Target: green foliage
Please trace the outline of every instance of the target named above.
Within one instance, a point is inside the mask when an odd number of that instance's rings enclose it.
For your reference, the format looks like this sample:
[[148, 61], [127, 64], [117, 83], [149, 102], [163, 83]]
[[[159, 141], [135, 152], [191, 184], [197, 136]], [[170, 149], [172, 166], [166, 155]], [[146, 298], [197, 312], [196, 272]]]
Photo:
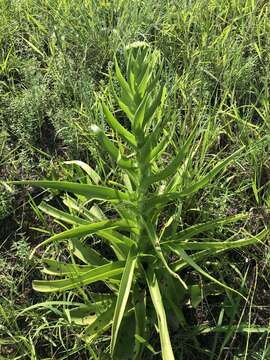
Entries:
[[[269, 132], [269, 74], [270, 50], [269, 3], [264, 0], [241, 0], [225, 1], [209, 0], [158, 1], [126, 0], [69, 2], [61, 0], [22, 1], [0, 0], [0, 180], [47, 178], [110, 187], [123, 192], [131, 186], [103, 144], [96, 146], [99, 136], [89, 135], [90, 126], [95, 123], [123, 153], [128, 160], [132, 159], [132, 138], [122, 138], [121, 130], [113, 131], [111, 121], [106, 114], [106, 107], [125, 128], [130, 131], [128, 116], [118, 103], [120, 88], [116, 78], [107, 76], [113, 69], [113, 57], [116, 52], [120, 69], [125, 69], [124, 45], [142, 39], [160, 51], [163, 59], [162, 82], [166, 83], [167, 93], [163, 115], [164, 128], [160, 143], [151, 153], [157, 164], [153, 171], [155, 177], [176, 156], [181, 160], [178, 150], [187, 142], [184, 165], [166, 188], [165, 179], [149, 185], [150, 192], [182, 192], [186, 186], [203, 178], [220, 162], [245, 145], [239, 157], [204, 187], [176, 200], [174, 195], [159, 217], [157, 228], [164, 241], [163, 253], [172, 270], [181, 274], [191, 292], [181, 292], [178, 306], [185, 315], [187, 327], [180, 313], [175, 317], [164, 288], [170, 277], [160, 284], [173, 349], [179, 359], [221, 360], [233, 357], [240, 359], [268, 359], [269, 246], [259, 242], [269, 224], [269, 141], [262, 141]], [[88, 346], [81, 341], [82, 326], [69, 321], [65, 310], [72, 305], [50, 303], [69, 296], [76, 302], [89, 303], [79, 290], [70, 290], [64, 295], [58, 292], [40, 293], [31, 290], [31, 280], [41, 276], [24, 254], [22, 258], [15, 247], [22, 237], [31, 249], [48, 236], [70, 228], [78, 222], [84, 226], [94, 219], [90, 216], [81, 220], [79, 205], [86, 210], [97, 204], [111, 221], [117, 216], [109, 201], [95, 200], [86, 205], [82, 194], [75, 207], [74, 197], [63, 199], [70, 209], [72, 203], [74, 208], [69, 215], [65, 205], [60, 205], [61, 190], [53, 189], [45, 199], [51, 199], [54, 209], [44, 202], [37, 208], [32, 199], [39, 203], [44, 194], [35, 188], [18, 187], [14, 190], [1, 185], [0, 205], [1, 233], [0, 358], [109, 359], [109, 328]], [[146, 297], [133, 290], [132, 296], [141, 300], [137, 304], [137, 318], [132, 310], [125, 314], [120, 326], [115, 355], [123, 358], [125, 348], [134, 346], [126, 339], [136, 339], [144, 349], [143, 358], [159, 357], [159, 342], [155, 329], [150, 333], [148, 341], [140, 336], [145, 307], [141, 299]], [[97, 251], [110, 262], [115, 258], [109, 244], [118, 239], [121, 232], [123, 242], [129, 242], [128, 231], [120, 229], [117, 236], [102, 229], [98, 235], [92, 234], [87, 242], [95, 252], [87, 253], [82, 245], [76, 252], [82, 260], [75, 259], [78, 265], [102, 261], [97, 255]], [[38, 247], [37, 253], [50, 260], [47, 264], [48, 279], [59, 271], [54, 261], [61, 262], [61, 270], [67, 271], [69, 252], [62, 241]], [[179, 250], [173, 239], [181, 243], [181, 247], [206, 272], [217, 280], [244, 294], [246, 301], [238, 294], [221, 288], [179, 258]], [[69, 158], [81, 159], [92, 167], [80, 169], [79, 163], [59, 165]], [[259, 235], [257, 244], [231, 250], [229, 246], [256, 241], [249, 235]], [[152, 304], [146, 309], [152, 324], [157, 322]], [[43, 302], [47, 304], [20, 314], [21, 310], [35, 303]], [[88, 286], [93, 292], [106, 291], [100, 282]], [[204, 258], [209, 242], [214, 243], [213, 257]], [[246, 214], [245, 218], [226, 223], [227, 217]], [[192, 232], [195, 224], [203, 224], [203, 233]], [[103, 319], [113, 318], [114, 303]], [[165, 144], [167, 148], [159, 158], [159, 152]], [[219, 248], [225, 241], [227, 252]], [[191, 137], [192, 130], [198, 133], [196, 139]], [[49, 215], [40, 212], [44, 207]], [[82, 317], [81, 310], [74, 317]], [[151, 297], [147, 291], [148, 306]], [[157, 276], [164, 277], [164, 270]], [[93, 213], [101, 215], [97, 208]], [[171, 236], [179, 232], [177, 239]], [[128, 331], [126, 324], [132, 324]]]
[[[246, 213], [195, 225], [180, 230], [176, 218], [167, 218], [165, 227], [159, 228], [160, 219], [164, 219], [168, 205], [184, 203], [186, 199], [207, 186], [230, 164], [241, 156], [244, 147], [212, 165], [211, 170], [199, 169], [195, 175], [191, 164], [195, 150], [203, 137], [203, 127], [198, 124], [177, 150], [174, 158], [160, 169], [168, 145], [163, 142], [163, 138], [173, 125], [164, 121], [166, 88], [161, 82], [162, 64], [159, 51], [153, 50], [144, 42], [136, 42], [125, 48], [126, 73], [122, 72], [115, 57], [115, 75], [111, 75], [111, 83], [116, 77], [121, 94], [115, 90], [116, 101], [128, 120], [124, 127], [102, 99], [101, 105], [105, 118], [113, 131], [110, 136], [99, 126], [93, 125], [91, 129], [102, 147], [108, 152], [118, 170], [118, 182], [114, 188], [101, 185], [102, 181], [95, 171], [82, 162], [72, 162], [87, 173], [87, 183], [42, 180], [14, 182], [18, 184], [27, 184], [72, 193], [62, 197], [69, 213], [42, 202], [40, 209], [62, 223], [72, 224], [72, 228], [56, 234], [45, 240], [34, 249], [63, 242], [67, 243], [69, 256], [65, 261], [49, 258], [43, 258], [44, 273], [61, 279], [34, 280], [33, 288], [44, 293], [69, 291], [68, 299], [79, 297], [83, 302], [78, 305], [71, 301], [65, 311], [67, 319], [72, 323], [84, 326], [80, 337], [90, 344], [111, 328], [110, 355], [117, 359], [121, 347], [121, 358], [141, 359], [142, 354], [152, 349], [150, 335], [155, 327], [159, 334], [162, 358], [168, 360], [175, 358], [168, 323], [168, 315], [175, 317], [177, 328], [188, 326], [183, 309], [189, 297], [196, 308], [203, 299], [202, 295], [203, 287], [198, 287], [195, 292], [194, 285], [184, 269], [190, 267], [209, 281], [203, 286], [218, 287], [218, 294], [227, 292], [245, 299], [246, 294], [234, 289], [204, 269], [202, 265], [208, 258], [215, 257], [229, 249], [238, 248], [266, 240], [268, 232], [267, 228], [254, 236], [246, 232], [243, 239], [232, 237], [225, 241], [215, 240], [207, 231], [247, 218]], [[127, 346], [118, 340], [120, 332], [127, 332], [122, 327], [129, 327], [131, 322], [136, 322], [133, 328], [132, 343]], [[89, 238], [102, 238], [113, 254], [109, 259], [103, 249], [93, 249], [95, 242], [89, 243]], [[106, 290], [99, 294], [89, 286], [97, 282], [103, 282]], [[110, 215], [106, 216], [103, 202], [109, 202]]]

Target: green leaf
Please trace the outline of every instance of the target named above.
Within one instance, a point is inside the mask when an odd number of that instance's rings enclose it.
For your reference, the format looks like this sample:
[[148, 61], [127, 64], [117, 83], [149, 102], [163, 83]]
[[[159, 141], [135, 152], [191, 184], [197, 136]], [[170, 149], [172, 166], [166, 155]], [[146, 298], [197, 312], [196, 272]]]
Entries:
[[198, 325], [197, 332], [199, 334], [205, 334], [213, 332], [222, 333], [226, 333], [231, 330], [233, 332], [253, 334], [252, 333], [258, 334], [263, 333], [269, 333], [270, 331], [270, 326], [260, 326], [252, 325], [247, 323], [247, 324], [242, 323], [242, 324], [226, 326], [227, 325], [221, 326], [211, 327], [203, 325], [199, 326]]
[[160, 105], [163, 97], [164, 99], [166, 96], [166, 88], [163, 86], [161, 86], [158, 92], [155, 96], [150, 105], [151, 106], [148, 106], [145, 112], [145, 118], [149, 120], [150, 120]]
[[122, 273], [124, 268], [124, 262], [114, 262], [92, 269], [87, 272], [83, 274], [77, 274], [72, 278], [65, 279], [61, 280], [37, 280], [33, 281], [33, 289], [40, 292], [53, 292], [64, 291], [74, 289], [99, 281], [103, 281]]
[[71, 273], [83, 273], [87, 272], [94, 267], [91, 265], [78, 265], [71, 263], [65, 263], [61, 262], [51, 259], [42, 259], [42, 262], [45, 268], [41, 271], [49, 275], [60, 276], [65, 276]]
[[126, 263], [121, 280], [117, 301], [114, 314], [112, 329], [111, 344], [111, 352], [113, 355], [115, 347], [120, 326], [125, 310], [130, 293], [130, 289], [131, 289], [134, 271], [137, 259], [137, 251], [134, 245], [130, 250]]
[[116, 162], [118, 165], [124, 169], [129, 169], [129, 170], [138, 168], [135, 162], [128, 159], [122, 154], [118, 148], [114, 145], [100, 128], [96, 125], [91, 125], [91, 129], [97, 136], [100, 142], [106, 149], [111, 156]]
[[242, 147], [224, 160], [220, 162], [206, 175], [198, 181], [189, 187], [180, 192], [174, 192], [156, 195], [149, 197], [148, 202], [152, 207], [157, 206], [163, 206], [167, 204], [176, 200], [182, 199], [188, 196], [206, 186], [218, 173], [238, 156], [242, 151], [245, 147]]
[[151, 242], [157, 256], [161, 261], [168, 273], [179, 281], [184, 288], [187, 289], [187, 285], [185, 283], [178, 274], [173, 271], [168, 264], [161, 249], [158, 237], [155, 231], [154, 226], [150, 223], [148, 223], [142, 219], [145, 228], [148, 234], [149, 239]]
[[97, 251], [93, 249], [88, 245], [83, 244], [80, 240], [76, 239], [70, 239], [69, 242], [71, 249], [72, 252], [75, 256], [86, 264], [90, 264], [96, 266], [104, 265], [105, 264], [109, 262], [107, 259], [100, 255]]
[[[190, 255], [190, 256], [194, 262], [202, 261], [203, 260], [210, 257], [216, 256], [227, 250], [227, 248], [226, 247], [219, 250], [213, 250], [215, 249], [209, 250], [209, 249], [197, 252], [197, 253]], [[255, 236], [251, 236], [246, 239], [238, 240], [241, 242], [235, 247], [240, 247], [239, 245], [245, 246], [254, 244], [258, 242], [262, 241], [266, 239], [268, 234], [269, 234], [269, 229], [265, 229]], [[180, 259], [171, 264], [173, 271], [179, 271], [189, 266], [187, 262], [182, 259]], [[173, 248], [172, 249], [174, 252]]]
[[98, 315], [95, 320], [90, 323], [87, 327], [80, 335], [83, 340], [88, 344], [90, 344], [99, 336], [110, 328], [112, 322], [115, 305], [115, 300], [110, 307], [105, 311]]
[[201, 286], [196, 284], [197, 285], [192, 285], [190, 289], [191, 295], [191, 304], [193, 308], [197, 308], [197, 307], [200, 303], [202, 300], [202, 291]]
[[[158, 355], [160, 353], [156, 351], [155, 350], [151, 344], [149, 344], [149, 342], [145, 339], [139, 335], [137, 334], [135, 334], [135, 339], [141, 344], [145, 347], [154, 355]], [[134, 358], [135, 359], [136, 359], [135, 355]]]
[[127, 130], [123, 127], [113, 115], [105, 104], [102, 101], [102, 107], [108, 123], [116, 132], [124, 137], [124, 139], [128, 141], [130, 145], [132, 145], [134, 148], [136, 145], [136, 140], [134, 136]]
[[30, 306], [24, 309], [20, 312], [17, 315], [17, 317], [21, 316], [26, 312], [37, 309], [44, 308], [53, 310], [56, 313], [58, 313], [58, 315], [62, 316], [62, 314], [59, 310], [55, 311], [57, 305], [58, 306], [62, 305], [69, 306], [78, 306], [82, 305], [81, 303], [70, 301], [46, 301], [44, 302], [38, 303]]
[[[166, 273], [161, 269], [156, 270], [157, 276], [163, 280], [162, 284], [161, 293], [163, 299], [165, 300], [171, 311], [171, 315], [172, 315], [175, 326], [179, 327], [179, 324], [182, 328], [188, 326], [183, 313], [183, 307], [185, 296], [186, 298], [187, 291], [184, 287], [180, 282], [175, 280], [170, 274]], [[177, 296], [174, 295], [177, 294]]]
[[[126, 259], [130, 246], [135, 243], [130, 238], [114, 230], [110, 230], [101, 230], [96, 232], [97, 235], [111, 243], [111, 245], [117, 256], [118, 260], [122, 260]], [[66, 213], [51, 206], [44, 202], [43, 202], [38, 206], [42, 211], [52, 216], [57, 219], [73, 225], [88, 225], [90, 220], [81, 219], [80, 217]], [[85, 255], [88, 259], [92, 257], [90, 253], [95, 251], [92, 249], [86, 249], [81, 243], [80, 246], [77, 241], [77, 246], [74, 254], [78, 257], [85, 262]], [[95, 220], [100, 219], [105, 217], [97, 213], [101, 210], [97, 206], [93, 206], [90, 210], [82, 208], [80, 212], [84, 214], [90, 215], [91, 219]], [[91, 265], [96, 263], [91, 261]], [[97, 265], [101, 265], [101, 263], [97, 263]], [[74, 242], [72, 246], [75, 246]], [[90, 214], [93, 213], [93, 216]], [[79, 245], [80, 250], [78, 248]], [[88, 255], [87, 257], [86, 252]], [[81, 254], [84, 253], [84, 255]]]
[[79, 306], [75, 308], [70, 309], [66, 309], [67, 316], [71, 321], [72, 322], [78, 325], [89, 325], [96, 321], [98, 319], [99, 315], [107, 311], [112, 305], [116, 303], [114, 297], [112, 297], [105, 300], [95, 302], [86, 304], [82, 304]]
[[169, 144], [170, 144], [171, 136], [172, 138], [172, 133], [168, 134], [167, 131], [164, 131], [164, 133], [162, 137], [162, 140], [151, 150], [150, 157], [152, 163], [153, 159], [154, 161], [156, 157], [161, 156], [162, 152], [163, 154], [164, 152]]
[[134, 132], [139, 134], [142, 130], [142, 126], [144, 121], [145, 111], [148, 98], [148, 96], [145, 96], [140, 103], [140, 104], [138, 107], [134, 116]]
[[135, 94], [135, 82], [134, 65], [134, 58], [131, 52], [127, 57], [126, 55], [127, 61], [127, 73], [128, 83], [133, 94], [134, 92]]
[[178, 255], [181, 256], [184, 261], [185, 261], [192, 267], [197, 271], [210, 280], [215, 283], [222, 287], [235, 293], [245, 299], [246, 299], [243, 295], [236, 290], [221, 282], [202, 269], [185, 251], [184, 249], [178, 248], [177, 251]]
[[196, 125], [195, 127], [191, 134], [184, 145], [180, 148], [175, 158], [162, 170], [160, 172], [145, 179], [145, 183], [144, 181], [145, 186], [148, 186], [158, 181], [160, 181], [166, 178], [175, 174], [181, 163], [184, 159], [186, 154], [190, 149], [191, 142], [193, 141], [198, 131]]
[[85, 225], [89, 224], [89, 221], [87, 220], [60, 210], [48, 204], [44, 201], [43, 201], [39, 204], [38, 208], [43, 212], [61, 221], [65, 222], [69, 224], [76, 225], [80, 224], [81, 225]]
[[163, 360], [174, 360], [174, 356], [171, 344], [170, 337], [167, 324], [166, 315], [161, 296], [159, 288], [158, 281], [154, 272], [150, 267], [146, 272], [146, 277], [151, 298], [157, 315], [158, 321], [158, 325], [161, 345], [162, 357]]
[[139, 83], [138, 85], [137, 83], [137, 91], [140, 95], [140, 97], [144, 97], [146, 88], [151, 77], [152, 68], [152, 64], [150, 63], [147, 64], [147, 63], [146, 62], [144, 70], [143, 68], [142, 71], [140, 78], [138, 79]]
[[237, 158], [242, 152], [245, 147], [245, 145], [225, 159], [221, 161], [211, 170], [203, 177], [198, 181], [189, 187], [185, 189], [181, 192], [181, 196], [188, 196], [195, 192], [204, 187], [222, 170], [231, 162]]
[[117, 60], [116, 56], [115, 58], [115, 71], [117, 79], [119, 82], [119, 83], [123, 90], [124, 91], [129, 95], [132, 100], [133, 96], [131, 88], [130, 89], [129, 85], [122, 74], [119, 66]]
[[[38, 207], [41, 210], [47, 214], [57, 219], [73, 225], [88, 225], [90, 220], [83, 219], [77, 216], [69, 214], [54, 207], [48, 204], [43, 201]], [[114, 230], [101, 230], [97, 231], [97, 235], [107, 240], [113, 244], [120, 244], [127, 248], [135, 242], [128, 237]], [[91, 219], [97, 220], [103, 218], [99, 216], [97, 219], [97, 212], [99, 208], [97, 206], [93, 206], [90, 210], [90, 215], [92, 211], [96, 214], [92, 216], [91, 215]], [[89, 215], [89, 210], [84, 208], [80, 210], [83, 214], [86, 213]]]
[[250, 238], [252, 239], [243, 239], [234, 241], [206, 242], [205, 241], [199, 242], [179, 243], [175, 243], [171, 242], [165, 244], [166, 248], [168, 245], [171, 250], [176, 251], [181, 248], [185, 250], [204, 250], [208, 249], [209, 251], [214, 250], [226, 250], [238, 248], [250, 245], [254, 243], [254, 239]]
[[41, 243], [34, 248], [33, 253], [40, 247], [48, 244], [53, 242], [57, 242], [65, 240], [74, 238], [78, 238], [96, 233], [100, 230], [118, 228], [120, 228], [137, 232], [136, 228], [136, 224], [129, 222], [125, 220], [106, 220], [95, 223], [93, 223], [86, 225], [80, 225], [74, 228], [52, 236]]
[[245, 219], [249, 216], [248, 213], [241, 213], [236, 215], [230, 216], [225, 218], [217, 219], [204, 223], [200, 223], [189, 227], [163, 240], [162, 244], [166, 244], [164, 243], [172, 241], [177, 243], [178, 242], [182, 240], [186, 240], [191, 238], [200, 233], [205, 232], [210, 230], [211, 231], [220, 226], [239, 221]]
[[40, 180], [35, 181], [14, 181], [8, 182], [15, 185], [28, 185], [46, 188], [49, 189], [56, 189], [60, 191], [64, 191], [69, 192], [80, 195], [83, 195], [90, 199], [107, 200], [128, 200], [130, 196], [126, 193], [121, 192], [117, 190], [101, 186], [94, 185], [82, 184], [71, 182], [58, 181]]
[[135, 344], [134, 359], [140, 359], [141, 357], [142, 347], [142, 341], [141, 343], [140, 339], [144, 339], [143, 345], [147, 347], [147, 342], [144, 338], [146, 334], [145, 335], [146, 323], [146, 293], [145, 289], [140, 289], [138, 285], [136, 284], [135, 284], [133, 292], [133, 298], [132, 296], [135, 313], [136, 327]]
[[82, 161], [78, 160], [73, 160], [71, 161], [65, 161], [64, 164], [68, 164], [75, 165], [79, 167], [84, 170], [92, 181], [97, 185], [100, 183], [101, 179], [100, 177], [89, 165]]
[[134, 121], [134, 114], [133, 110], [130, 105], [127, 104], [123, 98], [123, 95], [121, 99], [120, 98], [116, 96], [117, 100], [118, 103], [121, 109], [127, 116], [131, 123], [131, 125]]

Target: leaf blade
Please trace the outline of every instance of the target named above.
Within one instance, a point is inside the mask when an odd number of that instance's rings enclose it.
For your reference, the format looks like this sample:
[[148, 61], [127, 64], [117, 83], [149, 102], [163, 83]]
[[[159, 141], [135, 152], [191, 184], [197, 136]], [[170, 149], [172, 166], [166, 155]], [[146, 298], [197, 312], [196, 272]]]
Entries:
[[20, 185], [27, 185], [40, 187], [50, 189], [54, 189], [62, 191], [70, 192], [76, 194], [83, 195], [92, 199], [103, 200], [128, 200], [130, 196], [126, 193], [106, 187], [102, 186], [83, 184], [72, 182], [57, 181], [43, 180], [29, 180], [31, 181], [25, 180], [27, 181], [10, 181], [9, 184]]
[[106, 264], [90, 270], [83, 274], [77, 274], [72, 278], [65, 279], [61, 280], [33, 280], [33, 289], [40, 292], [60, 292], [73, 289], [87, 285], [97, 281], [103, 281], [122, 273], [124, 268], [124, 262], [115, 262], [113, 263]]
[[120, 326], [124, 313], [127, 303], [131, 287], [136, 263], [137, 259], [137, 253], [134, 245], [130, 251], [128, 256], [121, 280], [120, 285], [119, 291], [116, 304], [113, 320], [111, 340], [111, 353], [114, 354], [115, 347]]
[[171, 344], [169, 332], [167, 324], [166, 315], [162, 300], [161, 294], [159, 288], [157, 279], [153, 269], [149, 268], [146, 272], [146, 278], [148, 285], [149, 290], [152, 301], [157, 314], [160, 334], [160, 340], [161, 344], [162, 356], [164, 360], [174, 360], [174, 356]]

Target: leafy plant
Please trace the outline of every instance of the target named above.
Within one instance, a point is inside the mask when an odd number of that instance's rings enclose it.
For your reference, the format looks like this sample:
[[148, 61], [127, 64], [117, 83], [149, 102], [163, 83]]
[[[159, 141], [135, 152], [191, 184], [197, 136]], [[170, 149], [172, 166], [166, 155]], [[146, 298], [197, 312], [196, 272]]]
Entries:
[[[111, 329], [110, 352], [113, 358], [141, 359], [145, 351], [156, 352], [151, 344], [154, 329], [159, 333], [162, 356], [165, 360], [174, 359], [168, 324], [168, 315], [173, 315], [178, 327], [188, 326], [182, 309], [189, 298], [194, 308], [202, 300], [200, 285], [192, 283], [184, 271], [189, 266], [211, 282], [205, 286], [205, 294], [218, 288], [218, 292], [231, 291], [245, 297], [204, 270], [201, 264], [209, 257], [217, 256], [227, 250], [242, 247], [263, 240], [267, 233], [266, 229], [256, 236], [246, 236], [242, 239], [233, 237], [223, 242], [205, 236], [208, 231], [244, 219], [248, 214], [240, 214], [180, 229], [179, 216], [174, 214], [166, 218], [169, 208], [181, 203], [206, 186], [229, 164], [240, 156], [242, 148], [210, 168], [201, 170], [191, 178], [189, 170], [196, 152], [202, 131], [198, 124], [177, 150], [175, 157], [159, 170], [167, 155], [166, 150], [172, 143], [173, 123], [166, 124], [165, 110], [166, 88], [161, 82], [162, 65], [159, 52], [150, 48], [146, 43], [133, 43], [125, 49], [126, 75], [123, 74], [115, 57], [115, 75], [110, 76], [112, 84], [116, 79], [120, 90], [120, 96], [115, 90], [115, 97], [126, 122], [124, 127], [102, 99], [101, 106], [107, 122], [114, 132], [111, 138], [97, 125], [92, 125], [92, 133], [116, 164], [121, 182], [111, 181], [114, 187], [103, 186], [101, 177], [88, 165], [79, 161], [70, 162], [79, 167], [88, 175], [79, 182], [53, 181], [46, 180], [13, 182], [63, 191], [74, 195], [64, 195], [63, 202], [68, 211], [58, 209], [43, 201], [38, 209], [54, 217], [64, 228], [63, 232], [55, 234], [38, 245], [33, 251], [46, 246], [48, 251], [53, 244], [66, 242], [69, 256], [63, 256], [64, 260], [43, 257], [44, 273], [61, 279], [37, 280], [33, 282], [34, 289], [41, 292], [68, 292], [68, 301], [44, 303], [39, 306], [63, 305], [67, 320], [84, 327], [80, 335], [89, 344]], [[107, 251], [97, 242], [100, 237], [108, 247]], [[64, 224], [72, 225], [69, 230]], [[89, 287], [96, 282], [96, 287]], [[99, 285], [101, 281], [106, 287]]]

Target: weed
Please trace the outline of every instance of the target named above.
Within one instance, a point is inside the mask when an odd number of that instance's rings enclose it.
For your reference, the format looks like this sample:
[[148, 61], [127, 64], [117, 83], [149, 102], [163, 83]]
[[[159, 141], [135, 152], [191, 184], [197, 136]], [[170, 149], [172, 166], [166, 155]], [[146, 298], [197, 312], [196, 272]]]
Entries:
[[[193, 225], [179, 231], [179, 218], [174, 215], [164, 219], [163, 210], [175, 203], [180, 204], [206, 186], [233, 161], [237, 160], [246, 147], [243, 147], [224, 159], [203, 169], [197, 168], [197, 174], [191, 165], [201, 141], [200, 134], [204, 132], [202, 126], [195, 126], [174, 157], [164, 168], [160, 170], [168, 144], [175, 145], [171, 139], [172, 135], [166, 129], [163, 115], [167, 89], [160, 82], [160, 52], [150, 50], [145, 42], [138, 42], [126, 47], [126, 76], [123, 75], [115, 58], [115, 75], [121, 90], [120, 95], [115, 95], [120, 108], [127, 116], [130, 125], [123, 127], [102, 100], [102, 107], [106, 120], [114, 131], [111, 140], [98, 125], [92, 125], [92, 131], [119, 168], [118, 178], [122, 178], [122, 182], [111, 181], [115, 189], [99, 185], [101, 178], [88, 164], [73, 161], [87, 173], [87, 183], [48, 181], [34, 181], [20, 182], [73, 193], [76, 197], [65, 196], [64, 204], [70, 208], [70, 215], [42, 202], [40, 209], [60, 220], [72, 224], [73, 228], [52, 236], [41, 243], [35, 248], [68, 240], [70, 262], [47, 258], [43, 259], [45, 273], [65, 278], [61, 280], [38, 280], [33, 282], [34, 289], [41, 292], [60, 292], [81, 293], [85, 302], [76, 307], [72, 301], [65, 305], [73, 307], [66, 311], [70, 321], [78, 325], [87, 325], [81, 336], [89, 345], [111, 327], [111, 338], [110, 353], [115, 358], [127, 358], [130, 354], [131, 345], [134, 349], [132, 358], [140, 359], [145, 349], [153, 351], [150, 343], [151, 326], [157, 329], [160, 339], [162, 359], [174, 359], [167, 322], [168, 312], [177, 319], [175, 326], [188, 327], [183, 310], [184, 299], [190, 297], [194, 308], [200, 303], [203, 289], [215, 285], [220, 288], [219, 292], [234, 292], [240, 299], [246, 297], [218, 279], [200, 266], [207, 259], [229, 250], [264, 241], [269, 232], [266, 228], [256, 235], [247, 234], [241, 239], [235, 240], [235, 234], [227, 241], [214, 240], [206, 233], [220, 226], [244, 219], [248, 216], [244, 213], [230, 217]], [[106, 241], [114, 255], [113, 262], [101, 251], [92, 250], [85, 240], [95, 234]], [[202, 285], [192, 284], [182, 270], [189, 266], [211, 282]], [[101, 280], [110, 291], [101, 295], [92, 290], [91, 295], [87, 295], [89, 285]], [[110, 216], [106, 216], [99, 205], [92, 200], [107, 201], [111, 202]], [[121, 340], [121, 335], [130, 331], [129, 342]], [[198, 234], [204, 234], [203, 241], [197, 240]], [[176, 254], [176, 259], [170, 260], [171, 253]], [[159, 220], [162, 216], [162, 228], [159, 227]]]

